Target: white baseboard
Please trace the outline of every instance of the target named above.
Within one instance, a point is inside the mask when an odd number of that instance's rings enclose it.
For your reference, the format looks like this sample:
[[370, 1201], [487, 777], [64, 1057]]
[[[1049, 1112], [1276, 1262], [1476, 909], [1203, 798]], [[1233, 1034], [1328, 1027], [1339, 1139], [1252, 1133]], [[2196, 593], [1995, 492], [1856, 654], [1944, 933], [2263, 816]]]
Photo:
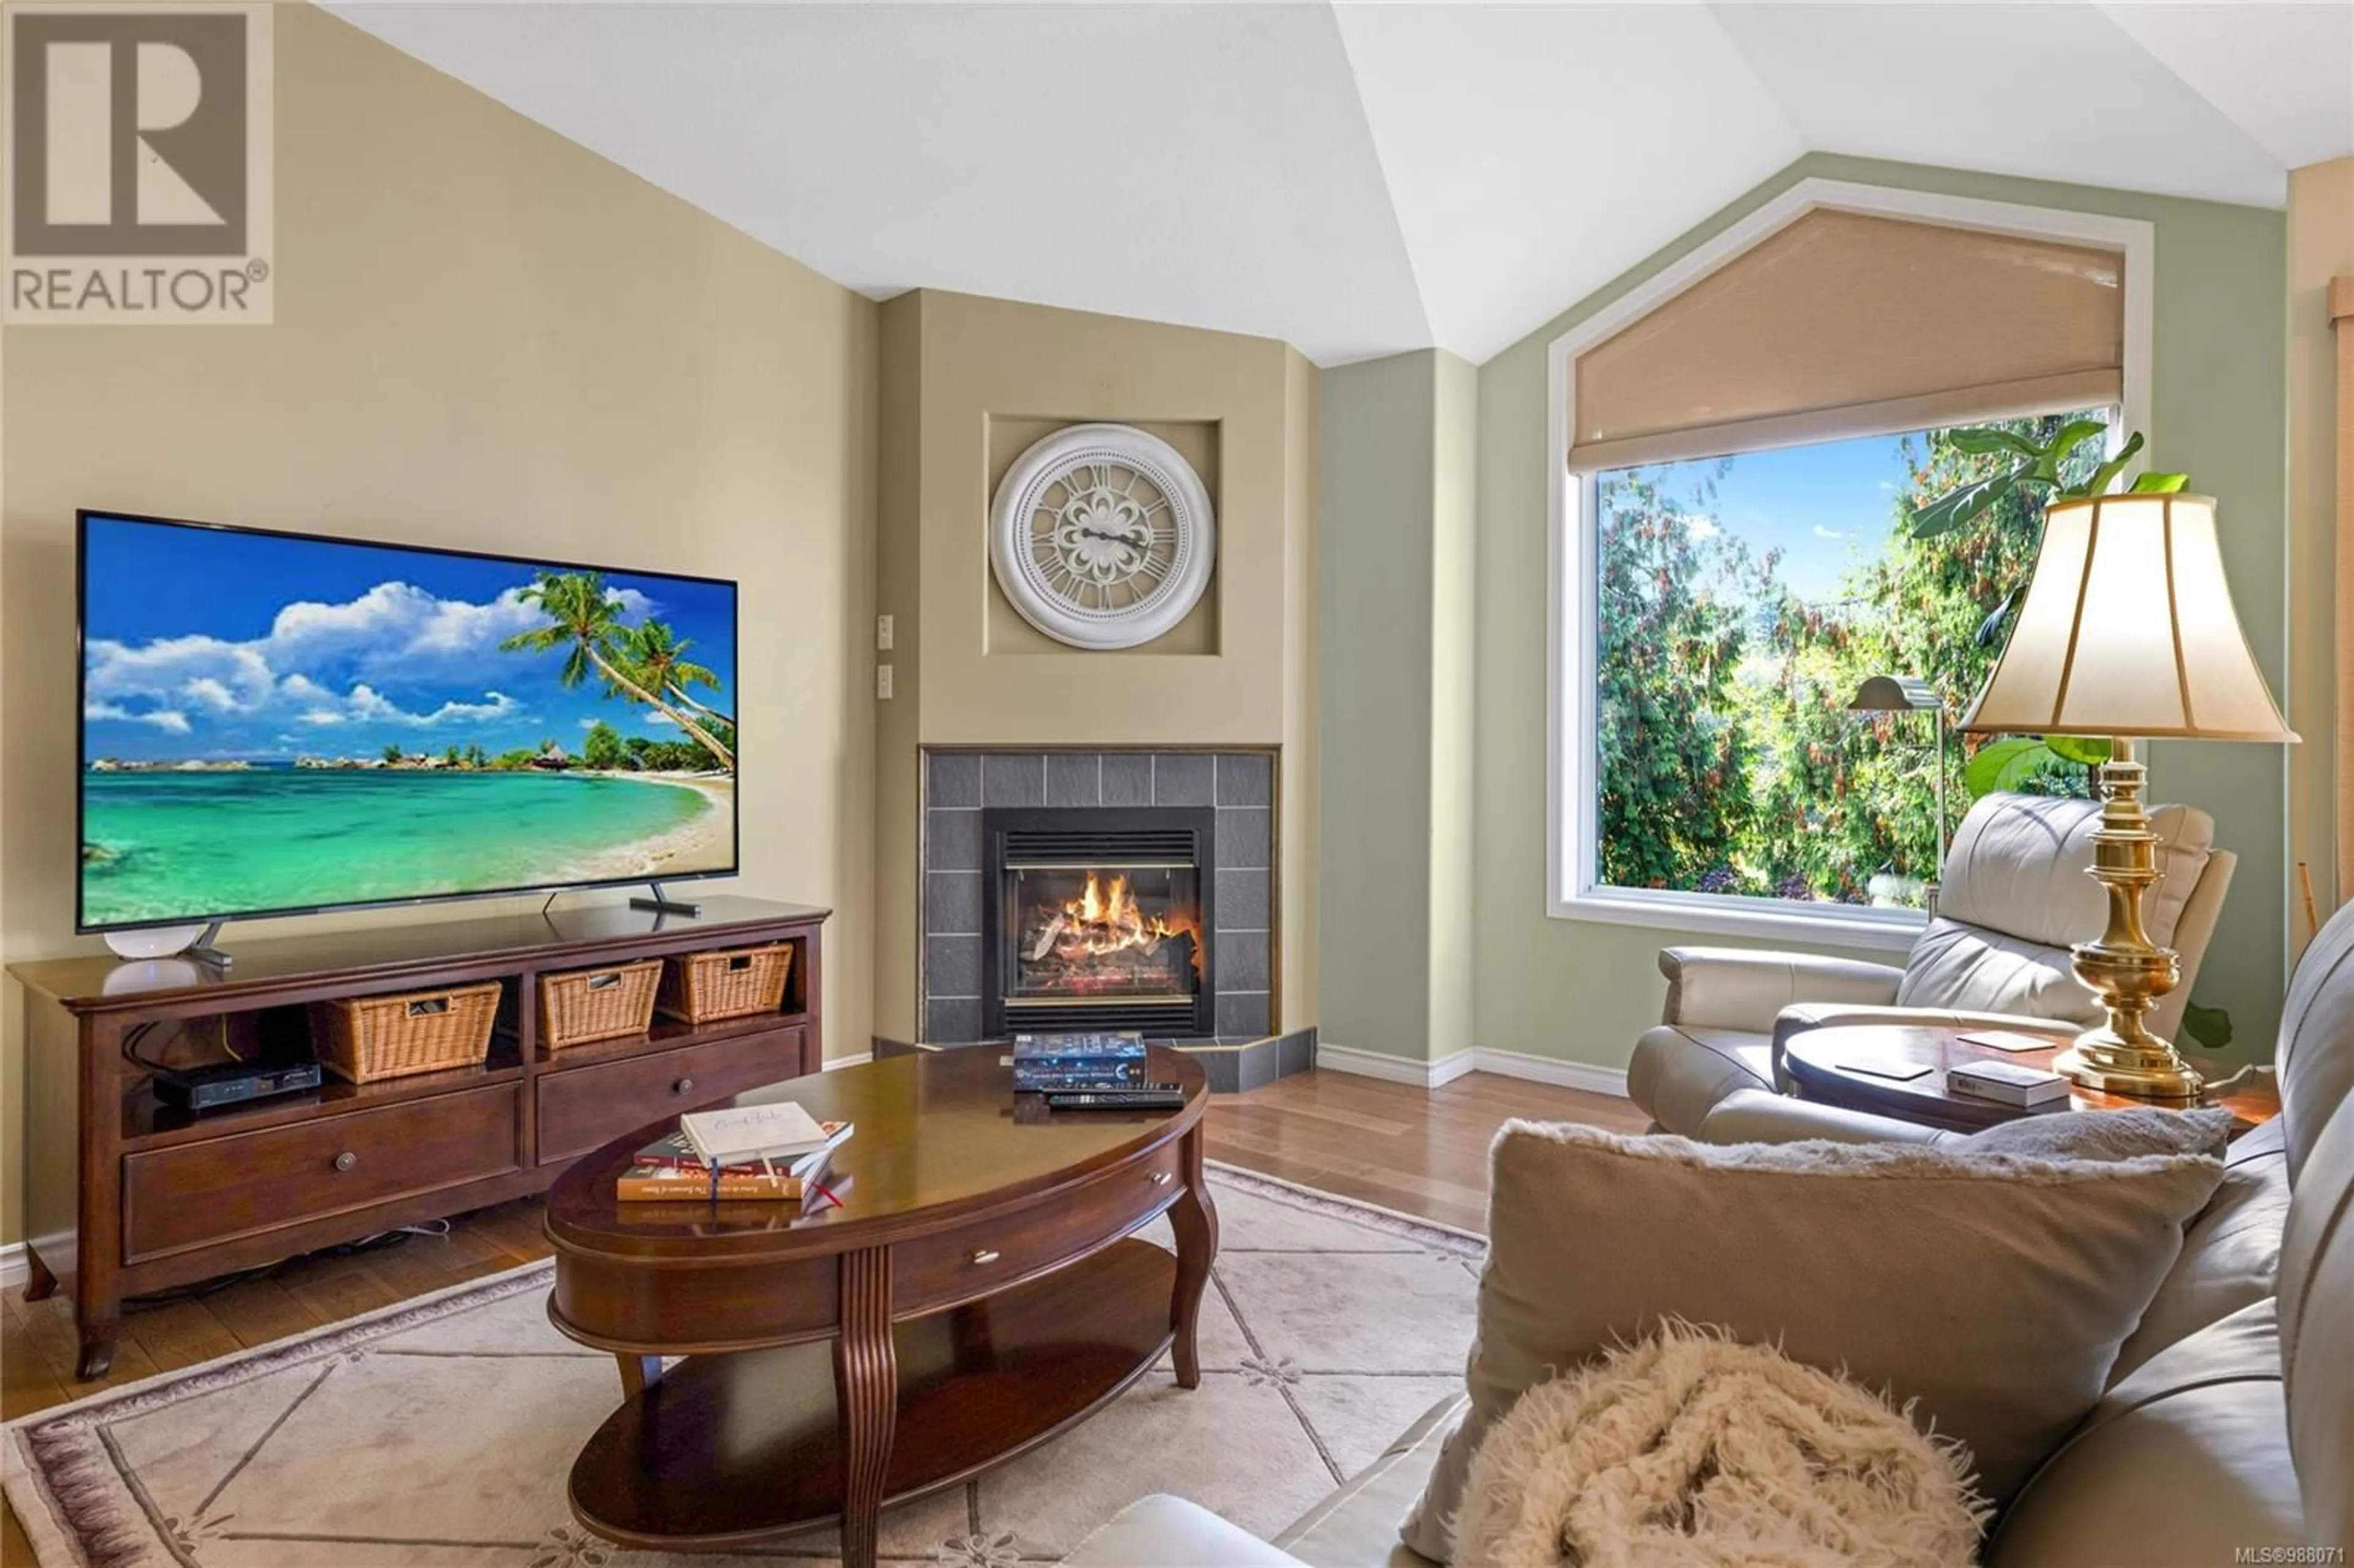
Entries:
[[1432, 1063], [1341, 1046], [1320, 1041], [1317, 1049], [1316, 1065], [1320, 1069], [1328, 1068], [1341, 1072], [1422, 1087], [1431, 1086]]
[[16, 1287], [25, 1283], [28, 1276], [27, 1248], [23, 1243], [0, 1245], [0, 1287]]
[[1431, 1061], [1421, 1061], [1320, 1042], [1317, 1055], [1318, 1067], [1427, 1088], [1439, 1086], [1476, 1071], [1622, 1097], [1627, 1094], [1624, 1071], [1491, 1048], [1473, 1047]]
[[1476, 1057], [1474, 1070], [1620, 1097], [1628, 1097], [1625, 1070], [1482, 1046], [1466, 1054]]
[[822, 1070], [830, 1071], [870, 1062], [873, 1058], [873, 1051], [865, 1051], [826, 1058], [822, 1063]]

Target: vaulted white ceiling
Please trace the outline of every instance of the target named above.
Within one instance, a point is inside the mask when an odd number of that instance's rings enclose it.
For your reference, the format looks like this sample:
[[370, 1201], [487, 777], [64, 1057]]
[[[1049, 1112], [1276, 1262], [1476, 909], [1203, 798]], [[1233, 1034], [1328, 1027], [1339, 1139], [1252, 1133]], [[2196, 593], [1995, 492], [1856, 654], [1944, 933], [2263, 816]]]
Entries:
[[2275, 207], [2290, 167], [2354, 153], [2354, 3], [2215, 3], [1843, 4], [1216, 5], [442, 4], [435, 0], [330, 0], [335, 13], [849, 286], [878, 298], [926, 285], [1281, 338], [1324, 365], [1436, 344], [1483, 361], [1798, 155], [1813, 150]]

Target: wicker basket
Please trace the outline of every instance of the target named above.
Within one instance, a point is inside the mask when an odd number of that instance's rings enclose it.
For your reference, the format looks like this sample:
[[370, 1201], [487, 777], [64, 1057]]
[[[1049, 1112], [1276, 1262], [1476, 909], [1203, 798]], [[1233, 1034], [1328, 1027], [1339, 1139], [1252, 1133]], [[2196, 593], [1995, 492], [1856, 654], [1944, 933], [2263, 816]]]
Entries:
[[664, 971], [658, 1005], [663, 1015], [698, 1023], [776, 1011], [779, 1007], [791, 962], [792, 943], [788, 942], [753, 948], [717, 950], [686, 955], [672, 960]]
[[348, 1081], [362, 1083], [480, 1064], [485, 1060], [501, 999], [502, 985], [493, 982], [442, 990], [332, 1001], [319, 1004], [314, 1038], [320, 1065]]
[[616, 1037], [646, 1033], [651, 1024], [663, 962], [655, 959], [608, 968], [543, 975], [539, 981], [539, 1036], [550, 1052]]

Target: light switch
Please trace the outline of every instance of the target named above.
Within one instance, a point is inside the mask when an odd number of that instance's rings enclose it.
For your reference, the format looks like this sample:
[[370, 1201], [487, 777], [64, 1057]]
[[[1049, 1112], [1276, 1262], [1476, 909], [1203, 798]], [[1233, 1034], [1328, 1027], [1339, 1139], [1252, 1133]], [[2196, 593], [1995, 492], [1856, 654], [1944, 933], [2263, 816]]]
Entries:
[[875, 694], [878, 700], [891, 700], [894, 695], [894, 672], [892, 664], [885, 663], [876, 668], [876, 686]]
[[888, 614], [881, 614], [876, 618], [876, 650], [883, 652], [892, 651], [894, 644], [894, 617]]

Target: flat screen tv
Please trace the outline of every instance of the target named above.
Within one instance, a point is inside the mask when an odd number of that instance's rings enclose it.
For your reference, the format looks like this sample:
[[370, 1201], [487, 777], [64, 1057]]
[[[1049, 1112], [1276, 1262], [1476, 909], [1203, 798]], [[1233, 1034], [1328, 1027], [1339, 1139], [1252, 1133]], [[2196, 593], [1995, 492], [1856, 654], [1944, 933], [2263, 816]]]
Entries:
[[729, 874], [737, 869], [737, 590], [726, 580], [207, 524], [86, 510], [78, 514], [80, 738], [77, 929], [90, 932], [492, 895]]

